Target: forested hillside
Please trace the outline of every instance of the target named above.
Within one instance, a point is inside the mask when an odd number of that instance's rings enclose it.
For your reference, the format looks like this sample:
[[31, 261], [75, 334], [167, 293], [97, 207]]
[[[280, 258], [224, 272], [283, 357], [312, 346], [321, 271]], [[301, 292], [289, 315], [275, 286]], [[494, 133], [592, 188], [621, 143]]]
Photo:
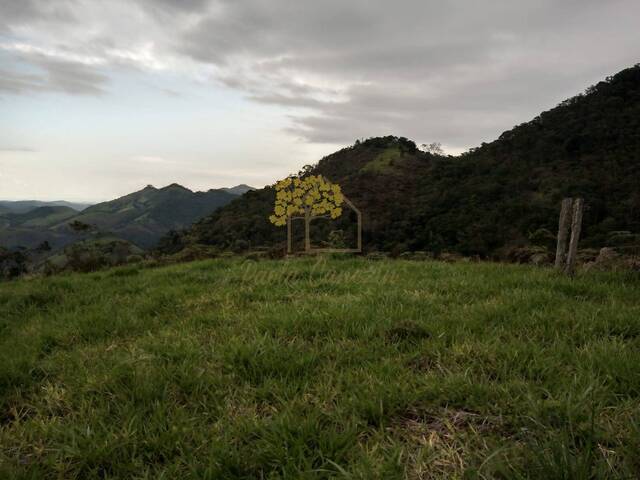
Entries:
[[[304, 172], [323, 175], [342, 186], [345, 193], [362, 210], [364, 222], [364, 244], [367, 249], [401, 252], [407, 250], [454, 251], [467, 255], [502, 256], [509, 248], [531, 244], [550, 245], [556, 228], [559, 203], [564, 196], [584, 195], [587, 204], [582, 246], [604, 246], [612, 231], [640, 232], [640, 64], [601, 82], [530, 121], [504, 133], [496, 140], [456, 157], [435, 155], [420, 151], [412, 141], [394, 136], [368, 139], [326, 157]], [[214, 245], [224, 249], [279, 245], [284, 242], [286, 230], [271, 225], [267, 218], [273, 204], [273, 188], [249, 192], [177, 236], [165, 239], [164, 246], [175, 250], [194, 243]], [[346, 243], [350, 241], [353, 229], [349, 215], [334, 223], [315, 226], [315, 241], [320, 242], [332, 230], [344, 230]]]
[[[203, 192], [194, 192], [178, 184], [172, 184], [163, 188], [156, 188], [150, 185], [143, 189], [113, 200], [97, 204], [84, 209], [80, 212], [66, 206], [37, 206], [40, 202], [6, 202], [7, 208], [20, 213], [0, 212], [0, 246], [8, 248], [34, 248], [46, 242], [55, 249], [75, 242], [83, 238], [83, 234], [89, 232], [107, 234], [126, 240], [144, 248], [152, 247], [160, 237], [170, 230], [183, 228], [236, 198], [238, 194], [222, 189], [213, 189]], [[80, 232], [70, 226], [71, 222], [86, 227], [84, 232]], [[237, 186], [241, 191], [246, 186]]]
[[[103, 231], [109, 232], [144, 248], [152, 247], [162, 235], [171, 229], [184, 228], [200, 218], [209, 214], [217, 208], [230, 202], [237, 196], [226, 191], [213, 189], [205, 192], [194, 192], [178, 184], [172, 184], [163, 188], [158, 189], [150, 185], [141, 190], [111, 201], [98, 204], [88, 208], [73, 219], [81, 222], [92, 225]], [[65, 224], [59, 228], [67, 228]]]

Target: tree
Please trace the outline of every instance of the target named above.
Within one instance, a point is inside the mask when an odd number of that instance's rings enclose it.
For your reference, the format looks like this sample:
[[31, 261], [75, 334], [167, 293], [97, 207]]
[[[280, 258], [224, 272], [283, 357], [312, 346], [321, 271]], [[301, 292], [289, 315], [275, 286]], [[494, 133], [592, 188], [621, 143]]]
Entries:
[[47, 252], [52, 250], [52, 249], [48, 241], [45, 240], [37, 246], [35, 250], [38, 252]]
[[0, 279], [9, 279], [17, 277], [27, 272], [27, 263], [28, 259], [26, 254], [22, 251], [19, 250], [13, 251], [0, 247]]
[[312, 219], [320, 217], [328, 217], [335, 219], [341, 216], [342, 212], [341, 206], [345, 200], [339, 185], [331, 183], [319, 175], [311, 175], [303, 177], [288, 177], [275, 184], [276, 196], [273, 214], [268, 219], [276, 226], [288, 226], [289, 251], [291, 247], [290, 223], [295, 214], [301, 214], [305, 224], [305, 252], [309, 253], [311, 249], [310, 236], [310, 223]]
[[442, 144], [439, 142], [433, 142], [429, 144], [422, 144], [421, 146], [423, 147], [424, 151], [435, 155], [444, 155], [444, 152], [442, 148]]
[[87, 224], [78, 220], [73, 220], [75, 221], [68, 223], [69, 226], [74, 232], [79, 233], [83, 233], [88, 232], [93, 228], [92, 225]]

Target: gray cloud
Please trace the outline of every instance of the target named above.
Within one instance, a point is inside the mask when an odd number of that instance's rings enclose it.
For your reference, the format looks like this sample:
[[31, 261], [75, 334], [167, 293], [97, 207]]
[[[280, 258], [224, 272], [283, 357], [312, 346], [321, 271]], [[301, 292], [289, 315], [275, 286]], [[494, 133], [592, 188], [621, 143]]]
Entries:
[[48, 92], [59, 92], [76, 95], [95, 95], [104, 93], [108, 77], [94, 66], [78, 60], [80, 56], [85, 55], [95, 48], [92, 40], [80, 42], [70, 45], [56, 43], [44, 45], [30, 44], [29, 37], [33, 32], [50, 34], [55, 38], [58, 34], [73, 26], [80, 24], [81, 20], [76, 17], [74, 9], [78, 6], [78, 0], [58, 0], [54, 2], [47, 0], [0, 0], [0, 93], [19, 94], [28, 94]]
[[15, 94], [30, 91], [38, 90], [42, 88], [42, 76], [31, 74], [23, 74], [0, 69], [0, 92], [6, 92]]
[[97, 95], [105, 92], [104, 87], [108, 80], [107, 76], [97, 72], [94, 69], [81, 64], [42, 58], [35, 63], [46, 71], [46, 85], [49, 89], [62, 91], [66, 93], [75, 94], [86, 94]]
[[164, 23], [169, 22], [174, 22], [177, 16], [191, 16], [193, 15], [200, 16], [205, 14], [212, 0], [131, 0], [131, 5], [137, 4], [143, 12], [149, 13], [153, 17], [159, 21]]
[[61, 92], [74, 95], [99, 95], [105, 93], [105, 87], [109, 78], [92, 67], [76, 62], [66, 61], [52, 58], [39, 54], [21, 55], [20, 60], [33, 67], [37, 67], [37, 72], [29, 72], [11, 71], [0, 69], [0, 92], [19, 94], [38, 92]]
[[[348, 143], [359, 137], [392, 133], [463, 149], [497, 137], [502, 131], [533, 116], [614, 72], [640, 60], [640, 38], [637, 28], [640, 6], [637, 0], [541, 0], [534, 2], [526, 0], [404, 0], [391, 3], [381, 0], [325, 0], [321, 2], [278, 0], [135, 0], [137, 10], [124, 0], [106, 4], [77, 0], [57, 2], [0, 0], [0, 19], [11, 28], [35, 22], [53, 32], [60, 21], [75, 27], [74, 32], [54, 45], [70, 57], [31, 56], [24, 60], [37, 68], [40, 74], [1, 66], [0, 91], [19, 93], [54, 91], [78, 94], [98, 94], [105, 90], [108, 68], [151, 68], [167, 59], [178, 71], [182, 62], [191, 63], [185, 72], [201, 69], [223, 86], [243, 92], [249, 100], [290, 110], [290, 132], [310, 142]], [[95, 56], [105, 63], [104, 69], [75, 60], [73, 55]], [[154, 48], [143, 55], [133, 47], [147, 44]], [[130, 11], [132, 19], [120, 13]]]
[[[224, 84], [246, 91], [249, 98], [258, 102], [315, 110], [312, 114], [293, 115], [291, 131], [312, 142], [346, 143], [359, 136], [394, 133], [466, 147], [495, 137], [503, 130], [525, 120], [614, 71], [634, 63], [640, 58], [640, 43], [634, 18], [640, 18], [640, 4], [632, 0], [559, 2], [548, 0], [533, 2], [498, 0], [475, 2], [458, 1], [438, 2], [418, 0], [393, 3], [362, 1], [297, 2], [252, 0], [243, 2], [220, 2], [215, 14], [205, 15], [181, 36], [180, 51], [197, 60], [219, 66]], [[333, 99], [327, 90], [341, 91]]]
[[0, 0], [0, 31], [10, 29], [11, 26], [18, 26], [24, 24], [33, 24], [41, 21], [70, 22], [75, 21], [75, 17], [73, 14], [73, 6], [75, 2], [72, 0], [56, 0], [55, 2], [48, 0]]

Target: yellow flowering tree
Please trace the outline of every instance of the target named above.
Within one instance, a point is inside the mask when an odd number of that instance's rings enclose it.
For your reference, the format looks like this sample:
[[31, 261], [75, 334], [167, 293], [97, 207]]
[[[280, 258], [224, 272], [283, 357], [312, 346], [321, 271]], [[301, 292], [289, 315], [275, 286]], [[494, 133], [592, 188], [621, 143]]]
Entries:
[[313, 218], [324, 217], [335, 219], [341, 216], [344, 196], [339, 185], [331, 183], [319, 175], [310, 175], [302, 178], [296, 177], [289, 177], [275, 183], [276, 197], [273, 214], [268, 219], [277, 226], [288, 225], [289, 249], [291, 248], [291, 239], [290, 223], [292, 218], [303, 218], [305, 225], [305, 252], [311, 251], [310, 237], [310, 223]]

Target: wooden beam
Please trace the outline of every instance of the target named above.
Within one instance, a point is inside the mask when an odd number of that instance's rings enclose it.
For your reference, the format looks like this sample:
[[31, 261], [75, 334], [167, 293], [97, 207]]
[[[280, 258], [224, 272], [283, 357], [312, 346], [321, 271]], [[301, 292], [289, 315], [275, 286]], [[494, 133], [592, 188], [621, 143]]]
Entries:
[[567, 274], [572, 275], [575, 273], [575, 265], [576, 261], [578, 244], [581, 232], [584, 206], [584, 198], [576, 198], [573, 203], [573, 213], [571, 227], [571, 238], [569, 244], [569, 249], [568, 251], [565, 270]]
[[558, 270], [564, 268], [567, 252], [566, 254], [569, 233], [571, 212], [573, 200], [572, 198], [566, 198], [562, 200], [557, 238], [557, 245], [555, 261], [555, 266]]

